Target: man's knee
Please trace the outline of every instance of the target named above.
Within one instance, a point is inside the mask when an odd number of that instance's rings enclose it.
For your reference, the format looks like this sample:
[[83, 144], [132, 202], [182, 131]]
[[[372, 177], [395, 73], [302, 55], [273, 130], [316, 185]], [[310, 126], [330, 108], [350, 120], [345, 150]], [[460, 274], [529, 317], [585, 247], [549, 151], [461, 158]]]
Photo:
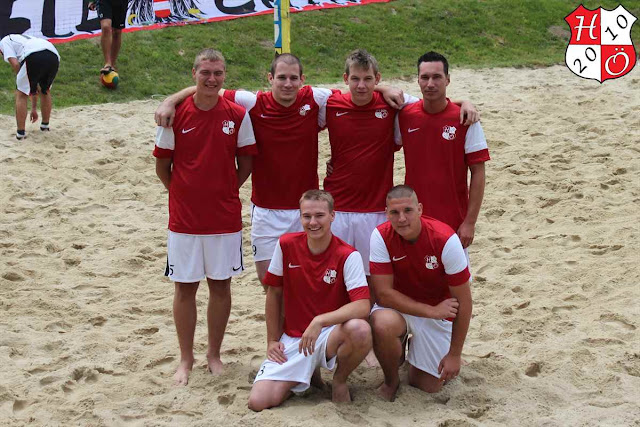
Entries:
[[195, 299], [198, 287], [198, 283], [181, 283], [175, 282], [175, 299], [180, 302], [188, 301]]
[[266, 383], [260, 381], [255, 383], [250, 393], [248, 404], [248, 408], [254, 411], [259, 412], [266, 409], [278, 406], [283, 402], [284, 398], [289, 394], [288, 389], [283, 397], [281, 391], [276, 388], [271, 387]]
[[122, 29], [113, 29], [112, 27], [111, 32], [112, 30], [112, 35], [113, 39], [121, 39]]
[[419, 381], [414, 378], [409, 377], [409, 381], [408, 382], [410, 386], [415, 387], [425, 392], [430, 393], [437, 393], [441, 390], [444, 383], [438, 380], [425, 382], [426, 381]]
[[360, 348], [365, 346], [369, 347], [371, 346], [372, 338], [371, 328], [368, 322], [364, 320], [360, 319], [352, 319], [344, 324], [345, 331], [349, 339], [356, 348]]
[[253, 411], [258, 412], [276, 405], [271, 402], [271, 396], [263, 394], [261, 395], [251, 392], [248, 403], [248, 408]]
[[444, 384], [440, 379], [429, 374], [411, 365], [409, 372], [408, 381], [409, 385], [417, 388], [425, 392], [430, 393], [435, 393], [440, 392]]
[[210, 293], [216, 297], [221, 298], [229, 297], [231, 293], [230, 289], [230, 285], [231, 279], [219, 280], [215, 280], [207, 278], [208, 285], [209, 287]]
[[101, 31], [103, 36], [112, 36], [114, 32], [112, 26], [112, 21], [109, 19], [102, 19], [100, 22]]
[[400, 335], [405, 329], [404, 320], [397, 312], [386, 309], [384, 310], [377, 310], [372, 314], [370, 318], [372, 333], [375, 338], [383, 338]]

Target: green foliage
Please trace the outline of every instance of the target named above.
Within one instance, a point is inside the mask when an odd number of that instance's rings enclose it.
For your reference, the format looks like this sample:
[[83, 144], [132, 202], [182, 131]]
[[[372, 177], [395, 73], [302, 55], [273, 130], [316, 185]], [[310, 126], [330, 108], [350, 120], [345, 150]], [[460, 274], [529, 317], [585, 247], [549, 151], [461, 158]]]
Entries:
[[[425, 51], [436, 50], [446, 55], [454, 67], [546, 66], [563, 62], [569, 33], [564, 17], [581, 3], [575, 0], [447, 0], [396, 0], [389, 3], [292, 14], [292, 51], [302, 58], [308, 83], [334, 82], [341, 79], [345, 56], [356, 47], [364, 47], [374, 54], [380, 62], [384, 78], [414, 76], [415, 61]], [[272, 15], [264, 15], [201, 25], [190, 25], [124, 34], [118, 66], [121, 82], [114, 92], [99, 85], [99, 70], [103, 64], [99, 38], [77, 41], [57, 46], [62, 57], [61, 67], [53, 90], [56, 107], [146, 99], [155, 95], [160, 98], [191, 84], [191, 68], [194, 57], [203, 47], [214, 47], [224, 52], [228, 65], [227, 88], [263, 89], [267, 84], [265, 77], [273, 54], [272, 42], [273, 32]], [[14, 81], [10, 67], [0, 67], [0, 113], [12, 113]], [[611, 0], [595, 1], [582, 1], [587, 8], [604, 7], [613, 10], [620, 2]], [[640, 0], [621, 2], [634, 16], [640, 16]], [[636, 23], [631, 34], [636, 42], [636, 49], [640, 48], [640, 24]]]

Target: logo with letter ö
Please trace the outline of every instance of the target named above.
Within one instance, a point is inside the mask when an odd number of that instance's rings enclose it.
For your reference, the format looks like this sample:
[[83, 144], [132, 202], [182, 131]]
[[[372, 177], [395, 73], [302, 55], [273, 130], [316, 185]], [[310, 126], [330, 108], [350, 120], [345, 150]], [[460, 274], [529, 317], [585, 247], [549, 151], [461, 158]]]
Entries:
[[571, 28], [571, 38], [565, 54], [565, 63], [572, 72], [585, 79], [594, 79], [601, 83], [607, 80], [622, 77], [631, 71], [636, 63], [636, 54], [631, 37], [631, 28], [637, 19], [620, 4], [615, 10], [606, 10], [601, 7], [591, 11], [580, 4], [571, 14], [566, 16], [565, 20]]
[[323, 281], [328, 284], [334, 284], [336, 281], [337, 275], [337, 271], [333, 269], [327, 269], [323, 278]]

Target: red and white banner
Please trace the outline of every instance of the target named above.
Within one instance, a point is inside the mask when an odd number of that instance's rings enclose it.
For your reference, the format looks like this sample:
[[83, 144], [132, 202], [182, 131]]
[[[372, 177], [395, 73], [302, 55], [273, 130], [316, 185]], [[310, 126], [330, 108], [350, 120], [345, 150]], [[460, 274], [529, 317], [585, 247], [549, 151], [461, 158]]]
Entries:
[[[95, 11], [88, 10], [87, 5], [90, 0], [0, 0], [0, 38], [8, 34], [25, 34], [49, 39], [52, 43], [62, 43], [74, 40], [98, 36], [100, 32], [100, 25]], [[133, 31], [155, 29], [173, 25], [180, 25], [210, 22], [263, 14], [273, 14], [273, 0], [129, 0], [125, 31]], [[391, 0], [291, 0], [291, 12], [301, 12], [311, 10], [364, 5], [374, 3], [385, 3]]]

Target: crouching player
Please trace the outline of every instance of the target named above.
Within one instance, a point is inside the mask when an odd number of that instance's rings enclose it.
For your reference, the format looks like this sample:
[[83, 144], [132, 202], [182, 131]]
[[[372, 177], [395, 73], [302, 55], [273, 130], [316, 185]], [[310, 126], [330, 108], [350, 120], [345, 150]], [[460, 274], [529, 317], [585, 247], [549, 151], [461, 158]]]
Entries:
[[378, 300], [371, 313], [375, 353], [383, 370], [385, 380], [378, 390], [382, 397], [393, 401], [399, 385], [398, 367], [403, 359], [405, 338], [412, 334], [407, 358], [410, 365], [409, 384], [429, 393], [439, 391], [445, 381], [455, 378], [460, 370], [462, 350], [471, 318], [472, 308], [468, 264], [461, 242], [454, 230], [444, 223], [429, 217], [421, 217], [423, 205], [419, 203], [415, 193], [409, 186], [401, 185], [391, 189], [386, 198], [386, 213], [388, 220], [373, 231], [370, 244], [371, 250], [370, 259], [371, 281]]
[[[280, 405], [293, 392], [301, 392], [309, 388], [313, 377], [319, 381], [319, 366], [332, 370], [337, 366], [332, 382], [332, 401], [337, 402], [351, 401], [351, 396], [346, 382], [349, 375], [360, 363], [371, 348], [372, 342], [370, 326], [365, 319], [369, 311], [369, 292], [360, 254], [353, 248], [332, 234], [331, 224], [335, 217], [332, 195], [322, 190], [308, 190], [300, 200], [300, 215], [303, 232], [285, 234], [278, 241], [264, 281], [268, 286], [266, 301], [267, 342], [267, 358], [258, 371], [249, 399], [249, 408], [256, 411]], [[284, 309], [284, 324], [280, 321]]]

